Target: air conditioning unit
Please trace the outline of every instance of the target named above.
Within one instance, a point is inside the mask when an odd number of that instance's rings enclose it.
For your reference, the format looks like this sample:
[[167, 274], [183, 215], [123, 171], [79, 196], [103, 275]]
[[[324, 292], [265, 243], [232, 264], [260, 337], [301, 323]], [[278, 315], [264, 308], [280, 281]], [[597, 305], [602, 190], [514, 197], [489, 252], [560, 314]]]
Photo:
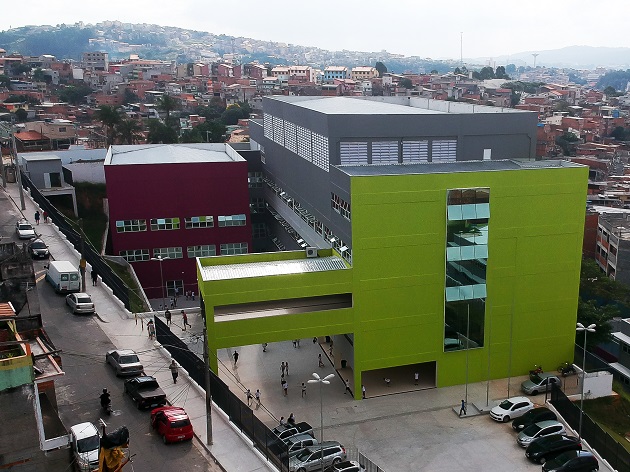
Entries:
[[318, 253], [317, 248], [313, 247], [306, 247], [305, 250], [307, 259], [308, 258], [314, 258], [318, 257]]

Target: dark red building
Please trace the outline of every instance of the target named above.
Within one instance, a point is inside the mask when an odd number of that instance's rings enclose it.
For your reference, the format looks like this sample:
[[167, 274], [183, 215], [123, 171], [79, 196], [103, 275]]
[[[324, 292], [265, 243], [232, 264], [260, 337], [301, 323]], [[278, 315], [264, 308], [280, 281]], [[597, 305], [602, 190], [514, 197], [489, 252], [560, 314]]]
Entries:
[[180, 294], [190, 290], [196, 291], [196, 257], [248, 253], [252, 246], [252, 236], [249, 203], [247, 162], [226, 144], [152, 144], [154, 145], [111, 146], [104, 161], [110, 221], [111, 253], [122, 256], [132, 264], [148, 297], [160, 299], [163, 278], [166, 296], [172, 295], [176, 287]]

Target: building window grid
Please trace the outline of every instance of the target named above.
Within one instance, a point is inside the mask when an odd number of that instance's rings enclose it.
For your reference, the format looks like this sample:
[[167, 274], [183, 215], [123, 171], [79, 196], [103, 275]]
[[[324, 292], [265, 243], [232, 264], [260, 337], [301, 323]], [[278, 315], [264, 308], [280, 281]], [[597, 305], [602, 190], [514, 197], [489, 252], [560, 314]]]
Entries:
[[266, 209], [266, 202], [264, 198], [257, 197], [254, 197], [250, 198], [250, 213], [254, 214], [259, 213], [263, 213]]
[[273, 116], [273, 140], [278, 144], [284, 147], [284, 123], [283, 119], [275, 116]]
[[116, 221], [116, 227], [118, 233], [129, 232], [138, 232], [147, 231], [146, 219], [136, 219], [134, 220], [120, 220]]
[[124, 250], [119, 252], [119, 255], [123, 257], [127, 262], [135, 262], [146, 261], [150, 260], [149, 249], [137, 249], [133, 250]]
[[183, 258], [182, 247], [168, 247], [166, 248], [155, 248], [153, 251], [153, 256], [156, 258], [160, 258], [179, 259]]
[[428, 162], [428, 150], [429, 148], [427, 140], [421, 141], [402, 141], [402, 159], [403, 163], [422, 162]]
[[339, 214], [349, 221], [351, 220], [350, 204], [344, 200], [334, 193], [331, 193], [331, 206], [335, 212]]
[[220, 247], [221, 255], [227, 255], [248, 254], [248, 243], [227, 243], [225, 244], [221, 244]]
[[216, 245], [199, 245], [195, 246], [187, 246], [187, 252], [188, 258], [204, 257], [215, 256], [216, 254]]
[[305, 127], [297, 126], [297, 154], [308, 161], [312, 163], [312, 154], [311, 131]]
[[255, 239], [267, 237], [269, 234], [268, 228], [266, 224], [264, 223], [254, 223], [252, 226], [252, 230], [253, 238]]
[[340, 163], [343, 165], [364, 165], [368, 164], [368, 142], [340, 142]]
[[188, 229], [205, 228], [209, 228], [214, 227], [214, 216], [196, 216], [194, 217], [185, 218], [185, 228]]
[[176, 218], [159, 218], [150, 220], [151, 229], [152, 231], [169, 230], [175, 230], [180, 229], [180, 218], [174, 217]]
[[293, 123], [285, 120], [285, 145], [288, 150], [296, 154], [297, 154], [297, 126]]
[[457, 146], [457, 139], [447, 139], [445, 140], [433, 140], [431, 144], [431, 156], [432, 162], [456, 162]]
[[248, 184], [249, 188], [262, 188], [263, 186], [263, 176], [262, 172], [248, 172]]
[[263, 120], [264, 130], [264, 137], [273, 140], [273, 119], [272, 115], [268, 114], [264, 114]]
[[327, 172], [329, 171], [329, 156], [328, 141], [326, 137], [317, 133], [312, 132], [312, 139], [313, 141], [312, 146], [313, 164], [314, 164]]
[[221, 227], [246, 226], [246, 215], [242, 214], [238, 214], [236, 215], [224, 215], [218, 216], [218, 226]]
[[372, 143], [372, 164], [389, 164], [398, 163], [398, 141], [376, 141]]

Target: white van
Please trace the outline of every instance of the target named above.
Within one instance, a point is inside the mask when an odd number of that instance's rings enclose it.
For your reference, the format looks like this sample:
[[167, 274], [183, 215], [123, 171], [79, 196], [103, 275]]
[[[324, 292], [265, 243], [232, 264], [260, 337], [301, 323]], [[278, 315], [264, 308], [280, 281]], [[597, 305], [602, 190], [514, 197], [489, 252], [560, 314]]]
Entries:
[[90, 422], [85, 422], [71, 427], [70, 434], [70, 440], [73, 456], [76, 462], [77, 469], [82, 472], [98, 470], [99, 464], [100, 436], [96, 427]]
[[47, 281], [51, 284], [57, 293], [80, 292], [80, 274], [78, 269], [69, 261], [51, 261], [48, 266], [46, 277]]

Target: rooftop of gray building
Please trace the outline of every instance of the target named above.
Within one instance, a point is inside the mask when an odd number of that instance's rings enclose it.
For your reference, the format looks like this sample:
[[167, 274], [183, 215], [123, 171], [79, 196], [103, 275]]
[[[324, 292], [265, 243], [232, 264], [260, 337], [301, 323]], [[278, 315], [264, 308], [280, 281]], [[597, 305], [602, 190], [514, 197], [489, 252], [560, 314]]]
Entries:
[[377, 165], [340, 165], [335, 167], [350, 176], [397, 175], [429, 174], [496, 171], [517, 170], [528, 170], [558, 168], [577, 168], [585, 166], [568, 161], [560, 160], [528, 161], [504, 160], [478, 160], [474, 161], [458, 161], [454, 162], [399, 164]]
[[306, 109], [326, 114], [357, 115], [433, 115], [456, 114], [468, 114], [483, 113], [487, 114], [504, 113], [532, 113], [526, 111], [507, 108], [476, 105], [466, 103], [435, 100], [419, 97], [333, 97], [311, 96], [273, 96], [264, 99], [285, 102]]
[[223, 143], [191, 143], [187, 144], [154, 144], [132, 145], [119, 145], [111, 146], [105, 159], [105, 165], [160, 164], [175, 164], [192, 163], [245, 162], [243, 158], [229, 146]]

